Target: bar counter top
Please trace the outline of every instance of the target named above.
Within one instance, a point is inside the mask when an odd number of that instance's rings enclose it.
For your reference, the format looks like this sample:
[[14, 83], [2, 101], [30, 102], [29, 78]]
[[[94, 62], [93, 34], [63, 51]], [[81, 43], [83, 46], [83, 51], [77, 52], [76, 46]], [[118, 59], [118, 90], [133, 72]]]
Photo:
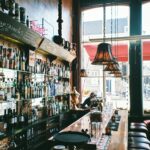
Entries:
[[[87, 145], [96, 145], [96, 149], [98, 150], [102, 149], [100, 146], [100, 142], [103, 146], [104, 144], [102, 141], [102, 136], [106, 135], [105, 134], [105, 129], [111, 119], [112, 115], [114, 114], [114, 110], [108, 108], [108, 109], [103, 111], [102, 114], [102, 122], [99, 122], [95, 123], [91, 122], [90, 117], [92, 112], [90, 112], [85, 115], [67, 127], [60, 131], [61, 132], [72, 131], [76, 131], [80, 132], [83, 130], [87, 130], [87, 132], [90, 136], [91, 138]], [[117, 131], [111, 131], [111, 136], [107, 136], [109, 140], [107, 140], [107, 149], [110, 150], [127, 150], [128, 134], [128, 111], [126, 110], [120, 110], [119, 109], [118, 114], [120, 117], [120, 119], [118, 129]], [[48, 139], [51, 140], [52, 138], [52, 137]], [[105, 143], [106, 145], [106, 142]]]
[[121, 119], [119, 123], [118, 131], [112, 131], [111, 142], [110, 140], [109, 150], [127, 150], [128, 142], [128, 111], [126, 110], [119, 110], [119, 114], [121, 117]]

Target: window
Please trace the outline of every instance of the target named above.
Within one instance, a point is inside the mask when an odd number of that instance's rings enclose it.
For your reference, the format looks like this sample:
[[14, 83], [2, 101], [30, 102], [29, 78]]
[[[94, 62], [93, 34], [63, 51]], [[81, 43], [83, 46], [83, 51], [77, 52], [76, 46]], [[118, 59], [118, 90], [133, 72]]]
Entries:
[[[96, 92], [98, 97], [102, 97], [105, 95], [103, 89], [103, 82], [105, 79], [105, 86], [106, 98], [109, 102], [109, 100], [113, 102], [114, 107], [121, 108], [127, 108], [129, 107], [128, 102], [129, 104], [129, 83], [128, 81], [129, 79], [128, 74], [129, 76], [128, 65], [128, 49], [129, 45], [127, 41], [109, 41], [109, 42], [112, 46], [112, 52], [115, 57], [117, 57], [118, 61], [120, 65], [120, 69], [122, 70], [123, 76], [122, 78], [116, 78], [112, 75], [106, 72], [103, 72], [104, 66], [90, 65], [93, 60], [95, 56], [97, 49], [97, 45], [101, 42], [95, 42], [94, 39], [103, 38], [103, 7], [98, 7], [100, 8], [94, 8], [82, 11], [82, 28], [81, 33], [82, 37], [81, 62], [81, 68], [82, 68], [86, 69], [88, 73], [88, 77], [82, 77], [81, 79], [82, 101], [92, 92]], [[110, 6], [106, 7], [106, 37], [119, 37], [128, 36], [129, 34], [129, 7], [127, 6], [123, 6], [120, 5], [116, 6]], [[126, 12], [124, 13], [121, 12]]]
[[[143, 105], [144, 113], [146, 114], [150, 114], [150, 39], [146, 40], [142, 40], [142, 44], [143, 60]], [[145, 35], [150, 35], [150, 20], [146, 18], [149, 18], [150, 2], [149, 2], [142, 4], [142, 34]]]

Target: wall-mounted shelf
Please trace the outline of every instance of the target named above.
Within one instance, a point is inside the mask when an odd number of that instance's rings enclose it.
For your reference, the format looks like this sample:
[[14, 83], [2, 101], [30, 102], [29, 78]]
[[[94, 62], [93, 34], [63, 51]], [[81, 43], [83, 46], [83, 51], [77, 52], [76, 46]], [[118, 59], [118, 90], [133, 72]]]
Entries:
[[36, 50], [40, 49], [41, 50], [44, 52], [48, 53], [46, 54], [51, 54], [57, 57], [66, 61], [71, 62], [72, 62], [74, 58], [75, 60], [75, 56], [70, 53], [70, 52], [66, 50], [62, 47], [49, 40], [48, 39], [43, 37], [31, 29], [30, 29], [24, 25], [22, 23], [18, 22], [14, 19], [8, 15], [1, 12], [0, 13], [0, 37], [11, 41], [14, 42], [27, 45], [31, 47], [31, 49]]
[[61, 59], [65, 60], [69, 62], [70, 62], [74, 61], [72, 60], [75, 59], [75, 56], [71, 55], [70, 52], [64, 49], [62, 49], [64, 48], [60, 46], [49, 40], [45, 38], [44, 39], [39, 47], [39, 49], [40, 49], [55, 56], [56, 56]]

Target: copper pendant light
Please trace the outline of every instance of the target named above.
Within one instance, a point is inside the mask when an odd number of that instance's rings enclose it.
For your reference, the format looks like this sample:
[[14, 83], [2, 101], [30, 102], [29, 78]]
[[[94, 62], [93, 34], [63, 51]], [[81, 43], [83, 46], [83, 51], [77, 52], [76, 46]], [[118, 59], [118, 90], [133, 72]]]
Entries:
[[81, 69], [80, 72], [80, 77], [87, 77], [88, 76], [86, 70], [85, 69]]
[[108, 74], [114, 74], [115, 77], [122, 77], [122, 73], [119, 71], [112, 71]]
[[109, 43], [105, 43], [105, 31], [106, 25], [105, 27], [106, 17], [106, 8], [104, 3], [103, 10], [103, 14], [104, 12], [103, 17], [103, 43], [101, 43], [98, 45], [97, 52], [95, 56], [94, 61], [91, 63], [94, 65], [107, 65], [109, 63], [115, 63], [115, 60], [112, 54], [112, 52], [111, 48], [112, 48], [110, 44]]
[[119, 67], [118, 63], [112, 64], [113, 63], [109, 63], [105, 68], [104, 71], [119, 71]]
[[95, 56], [94, 61], [91, 63], [94, 65], [106, 65], [111, 63], [112, 64], [116, 63], [116, 62], [113, 56], [112, 57], [111, 46], [109, 43], [100, 43], [98, 46], [97, 52]]

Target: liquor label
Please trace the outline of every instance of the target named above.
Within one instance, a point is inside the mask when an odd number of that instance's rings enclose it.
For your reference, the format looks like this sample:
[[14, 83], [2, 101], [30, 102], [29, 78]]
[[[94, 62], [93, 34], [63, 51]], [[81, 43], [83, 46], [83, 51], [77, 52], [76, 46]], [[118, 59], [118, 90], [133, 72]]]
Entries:
[[30, 66], [34, 67], [35, 63], [35, 52], [31, 50], [29, 50], [29, 66]]

